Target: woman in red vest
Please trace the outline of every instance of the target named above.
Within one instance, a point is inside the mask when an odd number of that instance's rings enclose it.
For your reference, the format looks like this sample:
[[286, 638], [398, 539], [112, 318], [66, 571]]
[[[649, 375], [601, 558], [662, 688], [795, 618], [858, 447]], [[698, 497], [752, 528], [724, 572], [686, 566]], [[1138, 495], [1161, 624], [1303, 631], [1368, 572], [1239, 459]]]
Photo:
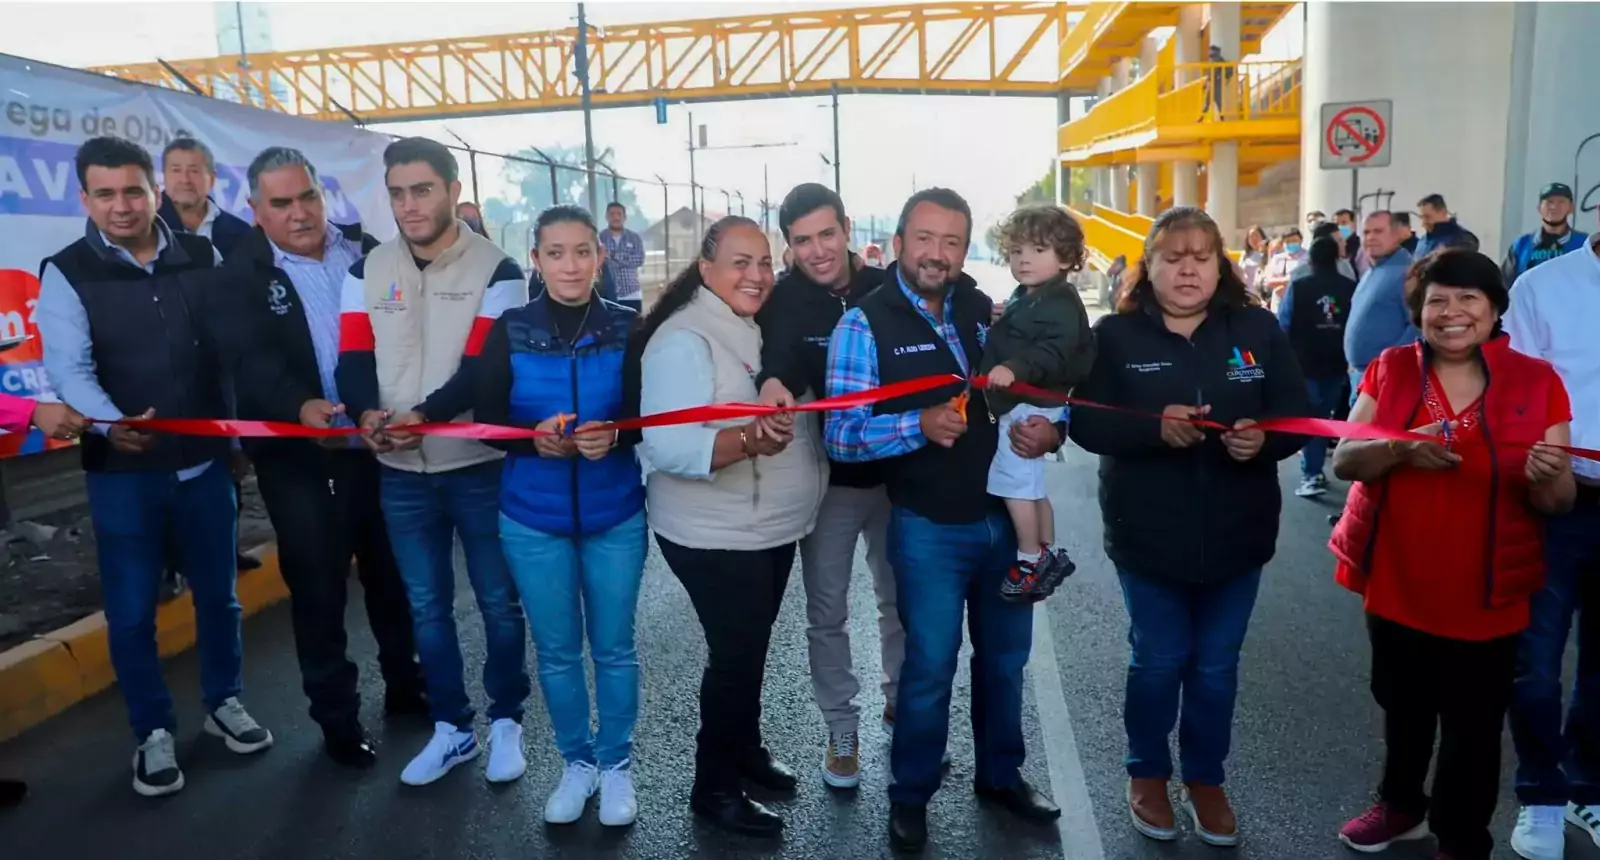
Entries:
[[[1425, 837], [1431, 825], [1445, 860], [1487, 860], [1494, 846], [1488, 828], [1499, 792], [1502, 727], [1512, 694], [1518, 635], [1529, 621], [1529, 599], [1544, 582], [1542, 517], [1569, 509], [1576, 493], [1569, 455], [1558, 447], [1569, 444], [1569, 396], [1550, 364], [1512, 351], [1499, 323], [1510, 299], [1496, 262], [1474, 251], [1450, 250], [1417, 264], [1407, 304], [1424, 341], [1385, 351], [1367, 370], [1349, 420], [1433, 436], [1437, 441], [1343, 441], [1333, 455], [1336, 476], [1353, 482], [1344, 514], [1331, 539], [1340, 584], [1363, 596], [1372, 652], [1371, 691], [1385, 714], [1386, 759], [1378, 803], [1341, 829], [1340, 840], [1359, 851], [1379, 852], [1392, 842]], [[1441, 741], [1432, 802], [1423, 789], [1437, 735]]]

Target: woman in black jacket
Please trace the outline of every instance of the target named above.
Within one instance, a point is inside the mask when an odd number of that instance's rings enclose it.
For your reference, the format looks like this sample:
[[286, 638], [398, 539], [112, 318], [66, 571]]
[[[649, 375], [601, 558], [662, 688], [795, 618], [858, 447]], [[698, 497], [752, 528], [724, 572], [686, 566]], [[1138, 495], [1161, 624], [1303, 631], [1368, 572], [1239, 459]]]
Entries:
[[[1239, 657], [1263, 568], [1274, 553], [1281, 502], [1276, 463], [1298, 451], [1302, 438], [1250, 429], [1260, 418], [1307, 414], [1307, 390], [1293, 350], [1271, 313], [1258, 307], [1227, 257], [1219, 230], [1211, 218], [1197, 208], [1171, 208], [1155, 221], [1132, 285], [1119, 300], [1116, 314], [1101, 319], [1095, 328], [1098, 352], [1094, 368], [1075, 396], [1107, 405], [1165, 416], [1165, 420], [1090, 408], [1074, 409], [1069, 434], [1080, 447], [1101, 455], [1100, 490], [1107, 553], [1117, 569], [1130, 617], [1131, 656], [1125, 694], [1130, 806], [1135, 829], [1154, 840], [1174, 840], [1178, 834], [1168, 787], [1173, 771], [1168, 740], [1181, 708], [1180, 749], [1185, 809], [1202, 841], [1222, 847], [1238, 843], [1238, 827], [1222, 785], [1231, 736]], [[1233, 429], [1208, 433], [1188, 422], [1201, 417]]]

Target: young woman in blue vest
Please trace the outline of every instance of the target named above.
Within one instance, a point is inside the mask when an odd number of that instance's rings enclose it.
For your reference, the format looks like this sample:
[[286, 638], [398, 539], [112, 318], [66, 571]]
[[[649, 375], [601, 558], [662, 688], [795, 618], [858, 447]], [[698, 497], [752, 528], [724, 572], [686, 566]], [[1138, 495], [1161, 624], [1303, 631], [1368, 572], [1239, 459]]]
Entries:
[[[537, 652], [539, 680], [566, 770], [545, 806], [546, 822], [561, 825], [578, 821], [596, 790], [600, 793], [599, 821], [608, 827], [632, 824], [637, 808], [630, 769], [631, 739], [637, 716], [640, 686], [635, 641], [635, 613], [647, 543], [642, 476], [634, 450], [639, 434], [597, 430], [602, 423], [637, 415], [638, 385], [624, 358], [639, 315], [631, 309], [600, 297], [595, 287], [604, 255], [590, 213], [569, 205], [545, 210], [536, 221], [534, 261], [546, 287], [525, 306], [505, 313], [495, 324], [481, 353], [477, 421], [562, 431], [562, 436], [495, 444], [507, 451], [500, 498], [502, 546], [527, 614]], [[599, 731], [593, 734], [583, 656], [585, 632], [594, 666]]]

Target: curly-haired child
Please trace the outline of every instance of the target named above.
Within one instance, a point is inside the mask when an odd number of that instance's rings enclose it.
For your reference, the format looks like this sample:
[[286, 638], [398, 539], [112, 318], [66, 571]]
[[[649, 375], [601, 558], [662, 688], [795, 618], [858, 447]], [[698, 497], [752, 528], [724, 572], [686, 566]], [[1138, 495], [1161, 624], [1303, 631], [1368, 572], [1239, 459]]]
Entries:
[[1017, 457], [1008, 441], [1010, 426], [1037, 415], [1055, 423], [1065, 415], [1061, 402], [1014, 395], [1005, 390], [1019, 382], [1063, 395], [1088, 375], [1096, 352], [1085, 306], [1069, 276], [1082, 269], [1086, 258], [1085, 235], [1076, 220], [1061, 207], [1034, 205], [1014, 212], [1002, 227], [1002, 245], [1019, 285], [988, 334], [982, 369], [988, 377], [990, 418], [999, 422], [1000, 442], [988, 475], [988, 492], [1005, 501], [1018, 537], [1017, 561], [1001, 588], [1002, 597], [1023, 602], [1044, 598], [1052, 586], [1039, 587], [1041, 582], [1055, 582], [1072, 571], [1065, 552], [1055, 548], [1054, 513], [1046, 491], [1042, 461]]

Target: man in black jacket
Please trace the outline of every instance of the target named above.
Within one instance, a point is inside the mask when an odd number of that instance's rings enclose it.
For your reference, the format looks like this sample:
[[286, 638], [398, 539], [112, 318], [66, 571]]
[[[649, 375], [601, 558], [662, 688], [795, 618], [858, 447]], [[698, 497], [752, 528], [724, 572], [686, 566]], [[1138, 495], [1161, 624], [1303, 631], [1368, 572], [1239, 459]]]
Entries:
[[[799, 545], [807, 602], [809, 664], [814, 693], [830, 735], [821, 773], [826, 784], [836, 788], [852, 788], [859, 784], [859, 709], [854, 700], [861, 687], [853, 671], [848, 623], [849, 594], [858, 538], [866, 537], [867, 561], [876, 594], [883, 671], [884, 725], [892, 731], [904, 636], [896, 610], [893, 573], [887, 561], [886, 535], [890, 504], [876, 463], [830, 463], [830, 485], [819, 511], [815, 530]], [[867, 266], [849, 250], [851, 225], [839, 195], [821, 184], [805, 183], [790, 191], [778, 210], [779, 226], [794, 257], [794, 265], [777, 284], [756, 319], [762, 330], [762, 372], [758, 379], [765, 403], [785, 404], [807, 395], [824, 396], [828, 343], [839, 318], [881, 283], [884, 271]]]
[[[1031, 821], [1055, 821], [1061, 811], [1020, 775], [1026, 749], [1022, 725], [1023, 668], [1032, 645], [1031, 607], [1001, 599], [1000, 585], [1016, 558], [1017, 540], [1002, 503], [986, 492], [988, 469], [1000, 440], [997, 425], [989, 421], [984, 392], [956, 382], [942, 388], [826, 414], [824, 440], [834, 461], [879, 462], [891, 504], [889, 554], [907, 643], [897, 700], [890, 794], [889, 841], [898, 849], [920, 849], [927, 841], [926, 807], [941, 782], [940, 758], [948, 741], [950, 699], [960, 649], [963, 608], [971, 619], [976, 766], [973, 787], [980, 797]], [[885, 274], [885, 283], [842, 316], [828, 353], [827, 394], [840, 395], [932, 375], [973, 376], [979, 364], [994, 305], [961, 270], [971, 239], [971, 212], [966, 201], [953, 191], [935, 188], [916, 193], [903, 208], [894, 240], [897, 262]], [[1035, 458], [1059, 443], [1059, 438], [1021, 455]]]
[[[427, 714], [409, 609], [378, 503], [378, 464], [355, 438], [339, 438], [320, 444], [305, 439], [247, 439], [244, 448], [257, 467], [259, 488], [277, 536], [280, 568], [291, 595], [296, 647], [311, 716], [323, 728], [328, 756], [341, 764], [365, 768], [375, 757], [358, 721], [357, 666], [346, 657], [345, 609], [351, 556], [355, 557], [385, 682], [387, 712]], [[248, 169], [250, 197], [257, 225], [223, 268], [256, 366], [240, 374], [238, 411], [241, 419], [348, 425], [333, 379], [338, 356], [340, 289], [350, 267], [378, 242], [355, 226], [337, 228], [326, 221], [323, 191], [314, 167], [297, 150], [272, 146], [258, 155]]]

